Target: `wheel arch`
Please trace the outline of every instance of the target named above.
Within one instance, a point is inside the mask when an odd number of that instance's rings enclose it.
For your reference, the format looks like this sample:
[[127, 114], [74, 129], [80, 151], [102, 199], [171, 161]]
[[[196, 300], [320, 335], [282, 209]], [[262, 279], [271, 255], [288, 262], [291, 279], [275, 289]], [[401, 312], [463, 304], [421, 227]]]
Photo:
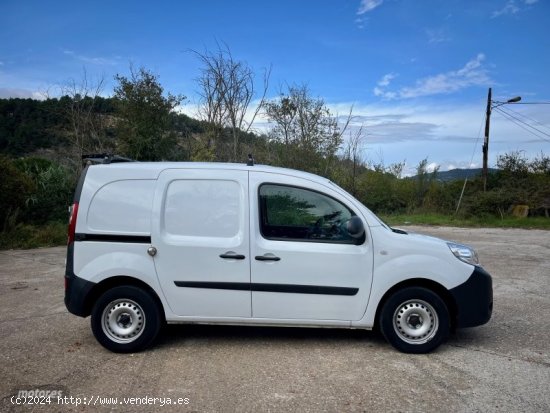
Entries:
[[129, 285], [137, 287], [142, 289], [149, 293], [153, 298], [159, 309], [163, 319], [165, 319], [165, 314], [164, 307], [160, 298], [154, 289], [149, 285], [143, 281], [133, 277], [124, 275], [120, 275], [107, 278], [96, 284], [87, 296], [85, 300], [85, 304], [84, 308], [87, 316], [91, 314], [93, 306], [102, 294], [111, 289], [116, 287]]
[[449, 312], [451, 324], [451, 329], [456, 328], [457, 307], [454, 299], [448, 290], [442, 285], [432, 280], [423, 278], [415, 278], [402, 281], [396, 284], [386, 291], [380, 300], [377, 307], [374, 320], [374, 329], [379, 329], [379, 319], [381, 310], [388, 299], [397, 291], [409, 287], [423, 287], [437, 294], [445, 303]]

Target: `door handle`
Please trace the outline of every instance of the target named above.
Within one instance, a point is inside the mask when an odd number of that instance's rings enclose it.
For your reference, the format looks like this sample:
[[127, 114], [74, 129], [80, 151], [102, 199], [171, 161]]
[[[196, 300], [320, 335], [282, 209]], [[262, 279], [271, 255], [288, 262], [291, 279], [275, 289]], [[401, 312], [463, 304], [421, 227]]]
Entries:
[[240, 254], [230, 253], [227, 253], [219, 255], [220, 258], [227, 259], [232, 259], [241, 260], [245, 259], [245, 256]]
[[267, 256], [263, 255], [265, 256], [256, 256], [255, 259], [259, 261], [280, 261], [281, 258], [276, 256]]

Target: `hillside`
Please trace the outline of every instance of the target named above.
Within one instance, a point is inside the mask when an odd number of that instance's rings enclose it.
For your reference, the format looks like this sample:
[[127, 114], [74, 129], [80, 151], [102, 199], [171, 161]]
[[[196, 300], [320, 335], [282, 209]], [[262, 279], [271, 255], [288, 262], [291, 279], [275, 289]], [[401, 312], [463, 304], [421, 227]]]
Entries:
[[[448, 182], [458, 180], [470, 179], [481, 176], [482, 172], [482, 168], [466, 169], [457, 168], [447, 171], [441, 172], [437, 172], [436, 179], [442, 182]], [[499, 170], [494, 168], [489, 168], [488, 171], [491, 175]]]

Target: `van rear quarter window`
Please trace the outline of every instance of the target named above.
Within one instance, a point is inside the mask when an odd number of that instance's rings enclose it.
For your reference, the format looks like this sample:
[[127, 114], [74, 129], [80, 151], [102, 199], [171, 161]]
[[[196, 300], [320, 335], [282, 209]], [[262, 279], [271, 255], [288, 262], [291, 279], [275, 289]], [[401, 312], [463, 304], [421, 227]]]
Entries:
[[166, 193], [164, 215], [164, 222], [165, 230], [169, 235], [203, 237], [231, 238], [237, 235], [241, 226], [244, 205], [243, 200], [243, 193], [239, 183], [229, 180], [174, 180], [168, 186]]
[[106, 184], [97, 191], [92, 200], [88, 211], [87, 220], [88, 229], [92, 231], [113, 233], [114, 232], [127, 233], [150, 233], [151, 221], [151, 211], [156, 180], [120, 180]]

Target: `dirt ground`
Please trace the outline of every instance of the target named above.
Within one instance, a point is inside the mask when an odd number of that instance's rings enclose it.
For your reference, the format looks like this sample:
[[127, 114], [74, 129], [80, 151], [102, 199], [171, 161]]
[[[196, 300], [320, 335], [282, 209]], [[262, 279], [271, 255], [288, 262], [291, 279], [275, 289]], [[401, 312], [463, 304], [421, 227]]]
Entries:
[[[353, 412], [396, 411], [427, 412], [550, 412], [550, 232], [537, 230], [410, 227], [405, 229], [473, 245], [477, 249], [483, 266], [494, 276], [494, 313], [490, 322], [482, 327], [460, 330], [434, 353], [426, 355], [406, 355], [393, 350], [378, 333], [353, 330], [200, 326], [169, 326], [152, 349], [139, 354], [121, 355], [108, 352], [97, 343], [91, 333], [89, 320], [70, 315], [63, 304], [64, 248], [0, 251], [0, 411], [160, 411], [219, 412], [242, 411]], [[50, 404], [14, 405], [12, 397], [22, 390], [61, 391], [63, 399], [51, 398]]]

